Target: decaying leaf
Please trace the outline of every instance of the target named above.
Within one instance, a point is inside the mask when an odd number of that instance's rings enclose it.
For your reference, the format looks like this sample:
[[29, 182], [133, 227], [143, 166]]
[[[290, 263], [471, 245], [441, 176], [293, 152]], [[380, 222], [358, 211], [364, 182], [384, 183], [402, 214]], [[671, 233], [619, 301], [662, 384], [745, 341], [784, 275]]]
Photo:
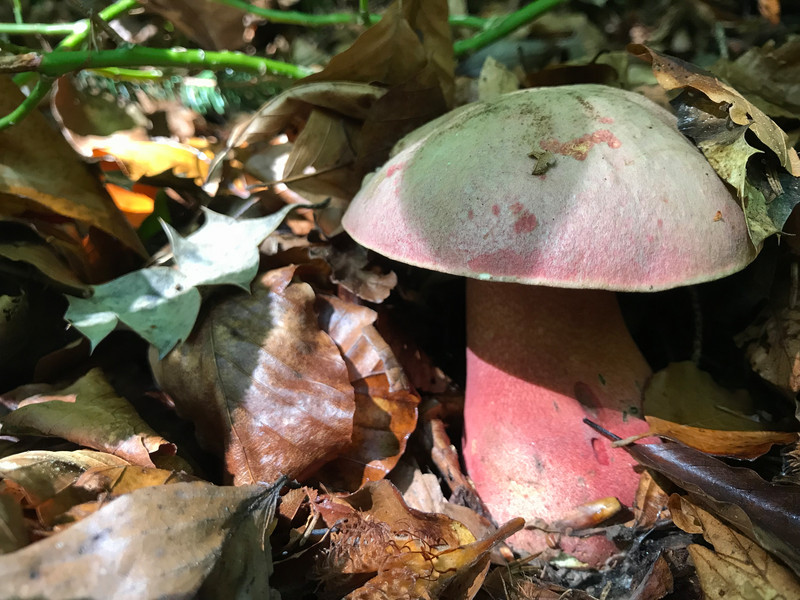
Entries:
[[[793, 308], [786, 306], [773, 306], [766, 309], [766, 319], [757, 321], [736, 337], [736, 341], [739, 346], [744, 347], [753, 370], [766, 380], [792, 398], [800, 391], [800, 308]], [[779, 302], [784, 297], [779, 297]]]
[[773, 599], [784, 600], [800, 597], [800, 580], [788, 569], [779, 563], [755, 542], [726, 525], [702, 508], [677, 495], [673, 495], [670, 500], [670, 506], [675, 524], [686, 532], [702, 534], [706, 541], [713, 545], [714, 550], [696, 544], [690, 545], [688, 549], [696, 567], [703, 590], [708, 598], [725, 598], [729, 600]]
[[78, 598], [103, 600], [109, 598], [135, 600], [165, 598], [278, 598], [270, 588], [268, 579], [272, 571], [268, 534], [271, 528], [280, 486], [216, 487], [204, 481], [141, 489], [120, 497], [65, 531], [0, 557], [0, 580], [3, 588], [17, 598], [45, 597], [52, 600]]
[[28, 506], [37, 509], [71, 486], [83, 472], [96, 467], [123, 466], [128, 465], [127, 461], [110, 454], [86, 450], [75, 451], [32, 451], [16, 454], [0, 459], [0, 478], [13, 483], [21, 492]]
[[628, 47], [630, 53], [651, 63], [659, 84], [667, 90], [690, 87], [701, 92], [713, 102], [727, 107], [728, 115], [735, 124], [749, 127], [762, 142], [774, 152], [783, 167], [794, 176], [800, 176], [800, 157], [788, 143], [786, 134], [766, 115], [732, 88], [709, 74], [690, 64], [675, 58], [664, 55], [640, 44], [633, 44]]
[[253, 283], [252, 294], [236, 294], [211, 306], [190, 338], [161, 361], [151, 360], [157, 382], [174, 400], [179, 412], [194, 422], [202, 442], [224, 457], [228, 474], [237, 485], [270, 480], [282, 474], [295, 478], [308, 477], [323, 463], [332, 459], [350, 445], [353, 427], [354, 395], [344, 360], [331, 338], [319, 328], [314, 310], [315, 295], [309, 284], [292, 282], [294, 266], [267, 272]]
[[339, 348], [347, 366], [349, 377], [355, 391], [355, 408], [352, 444], [333, 464], [328, 465], [322, 478], [324, 482], [344, 489], [355, 490], [366, 482], [382, 479], [395, 465], [405, 449], [407, 440], [416, 426], [419, 397], [411, 387], [392, 351], [373, 325], [377, 315], [371, 309], [343, 301], [333, 296], [319, 295], [317, 302], [320, 325], [331, 337]]
[[[693, 139], [720, 176], [736, 189], [743, 206], [750, 236], [755, 246], [759, 247], [765, 238], [780, 232], [791, 211], [800, 201], [800, 191], [795, 183], [800, 173], [800, 159], [789, 143], [787, 135], [764, 113], [735, 90], [708, 73], [678, 59], [661, 54], [643, 45], [633, 44], [628, 47], [631, 53], [651, 63], [659, 84], [667, 90], [686, 88], [686, 92], [672, 102], [677, 105], [679, 130]], [[756, 165], [749, 159], [762, 151], [752, 146], [745, 138], [746, 131], [752, 131], [760, 142], [773, 152], [777, 162], [773, 165], [770, 157], [766, 157], [762, 164]], [[775, 172], [778, 161], [787, 172]]]
[[688, 426], [661, 419], [657, 417], [645, 416], [652, 434], [665, 436], [679, 441], [693, 448], [709, 454], [746, 459], [754, 459], [766, 453], [775, 445], [783, 445], [798, 442], [798, 434], [793, 432], [767, 431], [726, 431]]
[[717, 384], [707, 372], [701, 371], [691, 360], [671, 364], [653, 375], [646, 387], [644, 392], [645, 414], [673, 422], [702, 428], [725, 430], [758, 430], [761, 426], [749, 417], [755, 412], [749, 395], [745, 390], [730, 391]]
[[522, 528], [523, 519], [512, 520], [487, 539], [479, 541], [460, 523], [440, 514], [428, 514], [407, 508], [396, 488], [386, 480], [368, 484], [356, 493], [343, 498], [326, 497], [313, 505], [332, 529], [330, 550], [320, 568], [322, 578], [329, 592], [351, 598], [438, 598], [443, 591], [453, 586], [470, 587], [483, 579], [488, 561], [488, 553], [495, 545]]
[[207, 0], [168, 0], [146, 0], [141, 3], [147, 10], [158, 14], [171, 23], [185, 35], [199, 44], [202, 49], [236, 50], [246, 43], [244, 20], [246, 13], [235, 7]]
[[733, 61], [720, 60], [711, 67], [714, 73], [727, 81], [737, 90], [741, 90], [753, 104], [772, 117], [800, 118], [800, 38], [789, 38], [783, 45], [777, 47], [775, 42], [770, 40], [764, 46], [751, 48]]
[[28, 533], [24, 526], [22, 508], [15, 498], [8, 494], [0, 492], [0, 555], [16, 551], [29, 543], [29, 538]]
[[99, 368], [94, 368], [68, 387], [54, 389], [46, 395], [41, 394], [20, 402], [19, 408], [2, 418], [2, 432], [7, 435], [36, 435], [60, 437], [90, 448], [104, 451], [141, 466], [154, 466], [150, 455], [157, 453], [175, 454], [175, 446], [160, 436], [140, 418], [128, 401], [118, 396]]
[[[97, 228], [118, 240], [133, 251], [144, 255], [144, 250], [134, 231], [101, 188], [100, 184], [82, 165], [62, 137], [51, 128], [42, 114], [35, 111], [21, 122], [0, 132], [0, 194], [16, 197], [17, 204], [3, 202], [3, 213], [8, 216], [10, 208], [21, 214], [27, 210], [35, 212], [51, 212]], [[0, 113], [8, 114], [24, 101], [24, 96], [8, 75], [0, 77]], [[45, 170], [40, 165], [48, 165]]]
[[800, 487], [792, 485], [785, 486], [766, 482], [750, 469], [731, 467], [719, 460], [679, 443], [665, 440], [662, 444], [635, 444], [624, 447], [642, 465], [660, 472], [674, 483], [692, 494], [693, 502], [702, 504], [717, 516], [736, 526], [739, 530], [784, 561], [791, 569], [800, 575]]

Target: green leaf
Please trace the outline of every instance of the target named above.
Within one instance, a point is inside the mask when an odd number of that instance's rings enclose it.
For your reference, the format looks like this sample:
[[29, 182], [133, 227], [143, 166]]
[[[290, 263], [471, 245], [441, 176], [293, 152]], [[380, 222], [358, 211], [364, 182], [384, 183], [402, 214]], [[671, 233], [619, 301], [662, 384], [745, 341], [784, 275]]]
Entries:
[[174, 346], [187, 338], [191, 332], [199, 312], [201, 297], [198, 286], [231, 284], [247, 290], [258, 269], [258, 245], [275, 230], [296, 205], [289, 205], [274, 214], [261, 218], [241, 221], [204, 209], [206, 221], [200, 229], [184, 238], [166, 223], [162, 223], [172, 245], [176, 265], [172, 267], [156, 266], [129, 273], [107, 283], [92, 287], [93, 296], [87, 299], [68, 296], [69, 306], [64, 318], [90, 340], [92, 350], [121, 322], [157, 348], [160, 357], [165, 356]]

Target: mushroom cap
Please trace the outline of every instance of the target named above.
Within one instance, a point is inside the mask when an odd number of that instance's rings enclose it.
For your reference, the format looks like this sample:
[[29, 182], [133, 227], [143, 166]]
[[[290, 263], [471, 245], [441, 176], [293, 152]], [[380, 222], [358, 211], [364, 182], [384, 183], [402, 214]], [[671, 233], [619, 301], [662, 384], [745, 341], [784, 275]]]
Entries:
[[397, 145], [393, 158], [367, 179], [343, 218], [343, 226], [357, 242], [390, 258], [416, 266], [481, 279], [577, 288], [594, 288], [627, 291], [653, 291], [720, 278], [744, 268], [757, 253], [749, 239], [743, 213], [737, 201], [697, 149], [676, 128], [673, 115], [638, 94], [601, 85], [585, 84], [523, 90], [455, 110], [411, 133]]

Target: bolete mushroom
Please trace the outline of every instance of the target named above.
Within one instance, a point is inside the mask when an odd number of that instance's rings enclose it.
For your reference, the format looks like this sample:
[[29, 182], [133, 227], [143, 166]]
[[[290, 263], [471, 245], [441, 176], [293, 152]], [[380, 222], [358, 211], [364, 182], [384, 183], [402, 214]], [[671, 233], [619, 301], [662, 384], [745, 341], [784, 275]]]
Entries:
[[[467, 378], [463, 453], [467, 469], [484, 501], [500, 522], [515, 516], [554, 522], [573, 507], [607, 495], [630, 505], [639, 479], [631, 459], [581, 422], [585, 416], [624, 437], [647, 431], [641, 408], [641, 389], [651, 371], [626, 329], [613, 291], [656, 291], [720, 278], [744, 268], [755, 255], [739, 204], [696, 148], [677, 131], [673, 115], [638, 94], [595, 84], [524, 90], [461, 108], [430, 123], [401, 141], [390, 161], [367, 180], [344, 216], [343, 227], [362, 245], [403, 263], [467, 277]], [[562, 547], [595, 564], [609, 549], [603, 542], [579, 547], [562, 539]], [[513, 545], [532, 552], [544, 548], [541, 533], [527, 530], [512, 538]]]

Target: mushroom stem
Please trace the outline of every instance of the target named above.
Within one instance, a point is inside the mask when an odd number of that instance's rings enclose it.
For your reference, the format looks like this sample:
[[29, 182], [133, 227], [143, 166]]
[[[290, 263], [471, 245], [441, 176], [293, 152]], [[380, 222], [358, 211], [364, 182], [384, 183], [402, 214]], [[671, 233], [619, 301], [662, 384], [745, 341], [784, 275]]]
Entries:
[[[481, 496], [499, 522], [517, 516], [554, 522], [575, 506], [607, 496], [617, 496], [625, 505], [632, 502], [638, 481], [634, 460], [625, 452], [611, 449], [610, 442], [581, 422], [586, 417], [623, 437], [646, 432], [647, 424], [642, 420], [641, 390], [651, 371], [626, 329], [613, 291], [577, 290], [471, 280], [467, 284], [467, 324], [468, 336], [464, 455], [468, 470]], [[516, 546], [532, 552], [546, 548], [543, 535], [529, 529], [512, 538]], [[580, 557], [596, 564], [602, 556]], [[608, 551], [604, 550], [590, 547], [589, 553]]]

